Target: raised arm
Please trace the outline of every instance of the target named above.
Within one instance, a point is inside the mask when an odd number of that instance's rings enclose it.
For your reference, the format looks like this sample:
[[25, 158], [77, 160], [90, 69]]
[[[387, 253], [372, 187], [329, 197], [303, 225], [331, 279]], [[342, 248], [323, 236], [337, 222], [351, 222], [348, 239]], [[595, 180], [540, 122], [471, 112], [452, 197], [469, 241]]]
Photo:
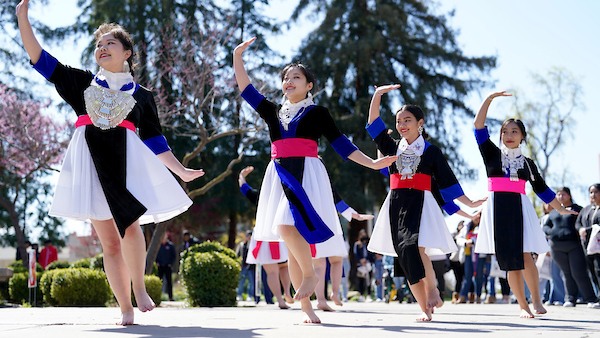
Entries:
[[20, 32], [24, 47], [29, 56], [31, 60], [32, 64], [36, 64], [40, 58], [42, 52], [42, 48], [35, 36], [32, 28], [28, 18], [28, 8], [29, 0], [23, 0], [16, 6], [16, 15], [18, 20], [18, 24]]
[[381, 100], [381, 96], [386, 93], [392, 90], [400, 88], [401, 85], [385, 85], [387, 86], [376, 87], [375, 93], [373, 95], [370, 105], [369, 111], [368, 124], [372, 124], [380, 115], [380, 111], [379, 108]]
[[498, 92], [494, 92], [490, 94], [485, 98], [480, 107], [479, 110], [474, 119], [474, 125], [475, 129], [482, 129], [485, 127], [485, 123], [489, 106], [493, 98], [501, 96], [513, 96], [505, 91], [500, 91]]
[[240, 171], [238, 178], [238, 183], [240, 187], [244, 184], [247, 183], [245, 177], [254, 170], [254, 167], [252, 166], [248, 166], [246, 167]]
[[249, 45], [257, 39], [254, 37], [240, 44], [234, 49], [233, 58], [233, 62], [235, 75], [238, 86], [240, 91], [243, 92], [246, 87], [251, 84], [250, 80], [244, 66], [243, 61], [242, 55]]
[[182, 179], [183, 181], [188, 182], [200, 177], [204, 175], [203, 170], [190, 169], [183, 166], [170, 150], [159, 154], [157, 156], [162, 163], [170, 170]]

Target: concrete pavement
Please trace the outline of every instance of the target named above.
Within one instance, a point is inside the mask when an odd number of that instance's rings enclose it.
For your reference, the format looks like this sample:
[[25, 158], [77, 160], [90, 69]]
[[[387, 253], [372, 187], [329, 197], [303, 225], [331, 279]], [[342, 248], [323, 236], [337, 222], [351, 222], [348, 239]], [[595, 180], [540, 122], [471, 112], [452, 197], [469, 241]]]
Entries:
[[600, 338], [600, 310], [590, 309], [581, 304], [574, 308], [564, 308], [560, 306], [547, 306], [548, 313], [532, 319], [522, 319], [518, 317], [519, 309], [517, 304], [465, 304], [455, 305], [448, 302], [440, 309], [436, 309], [433, 323], [419, 323], [413, 319], [420, 313], [417, 304], [347, 302], [343, 307], [335, 307], [338, 311], [331, 313], [317, 312], [324, 324], [300, 324], [302, 314], [297, 303], [289, 310], [280, 310], [274, 305], [243, 306], [232, 308], [187, 308], [177, 302], [163, 302], [162, 306], [148, 313], [141, 313], [136, 310], [136, 325], [125, 327], [113, 325], [119, 318], [119, 308], [74, 308], [70, 307], [24, 308], [0, 308], [0, 338], [42, 337], [46, 338], [65, 337], [125, 337], [129, 338], [146, 337], [262, 337], [344, 338], [359, 337], [363, 338], [408, 337], [422, 337], [432, 335], [443, 335], [447, 337], [493, 337], [512, 338], [523, 337]]

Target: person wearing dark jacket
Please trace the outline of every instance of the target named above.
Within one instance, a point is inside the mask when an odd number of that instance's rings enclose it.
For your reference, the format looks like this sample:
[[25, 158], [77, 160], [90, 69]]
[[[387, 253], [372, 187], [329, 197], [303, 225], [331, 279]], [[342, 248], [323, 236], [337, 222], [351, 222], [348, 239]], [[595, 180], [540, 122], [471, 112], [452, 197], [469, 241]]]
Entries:
[[[595, 308], [600, 308], [597, 297], [594, 292], [591, 281], [587, 273], [587, 269], [585, 255], [579, 238], [579, 234], [575, 227], [577, 215], [560, 215], [556, 210], [552, 210], [549, 215], [543, 227], [544, 231], [549, 237], [549, 242], [551, 249], [552, 257], [563, 272], [565, 281], [566, 291], [565, 302], [563, 306], [568, 307], [576, 306], [578, 293], [581, 292], [584, 302], [588, 303], [588, 307]], [[566, 208], [578, 212], [583, 208], [573, 203], [569, 188], [563, 187], [557, 190], [556, 199]]]
[[166, 232], [157, 255], [156, 260], [159, 275], [163, 282], [163, 291], [165, 288], [168, 295], [170, 301], [173, 301], [172, 272], [171, 268], [176, 258], [176, 251], [174, 246], [172, 242], [168, 240], [168, 236]]

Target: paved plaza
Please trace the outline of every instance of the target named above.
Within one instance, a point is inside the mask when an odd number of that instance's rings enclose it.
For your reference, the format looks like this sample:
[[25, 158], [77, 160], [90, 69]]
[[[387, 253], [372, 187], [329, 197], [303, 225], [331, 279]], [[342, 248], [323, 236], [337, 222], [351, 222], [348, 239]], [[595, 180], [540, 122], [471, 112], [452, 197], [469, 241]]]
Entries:
[[129, 338], [146, 337], [266, 337], [341, 338], [427, 337], [434, 335], [449, 337], [497, 337], [510, 338], [525, 337], [600, 338], [600, 310], [588, 309], [583, 303], [574, 308], [566, 308], [559, 306], [549, 306], [547, 314], [538, 316], [534, 319], [522, 319], [518, 317], [519, 310], [517, 304], [465, 304], [455, 305], [448, 302], [434, 313], [434, 322], [420, 323], [414, 320], [419, 313], [417, 304], [347, 302], [334, 313], [317, 312], [324, 324], [299, 324], [302, 314], [297, 303], [288, 310], [280, 310], [274, 305], [243, 306], [232, 308], [187, 308], [178, 302], [163, 302], [162, 306], [148, 313], [135, 312], [137, 325], [125, 327], [113, 325], [118, 320], [119, 308], [79, 308], [65, 307], [29, 308], [0, 308], [0, 338], [21, 337], [42, 337], [47, 338], [62, 337], [125, 337]]

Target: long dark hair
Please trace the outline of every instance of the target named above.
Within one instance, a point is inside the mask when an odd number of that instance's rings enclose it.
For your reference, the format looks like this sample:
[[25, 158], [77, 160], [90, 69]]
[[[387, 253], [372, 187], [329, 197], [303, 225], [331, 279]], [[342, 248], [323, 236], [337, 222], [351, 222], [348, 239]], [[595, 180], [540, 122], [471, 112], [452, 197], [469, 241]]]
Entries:
[[131, 55], [127, 60], [132, 76], [134, 76], [134, 69], [136, 65], [134, 64], [134, 60], [137, 55], [134, 49], [134, 44], [133, 40], [130, 35], [123, 26], [115, 23], [104, 23], [98, 27], [98, 29], [93, 33], [96, 43], [104, 34], [111, 34], [117, 39], [121, 42], [125, 50], [131, 51]]
[[566, 187], [561, 187], [557, 189], [557, 193], [558, 191], [562, 191], [568, 194], [569, 194], [570, 198], [570, 200], [571, 204], [575, 204], [574, 203], [571, 192], [570, 188]]
[[[422, 109], [418, 105], [406, 104], [408, 105], [403, 105], [396, 113], [396, 115], [402, 112], [403, 111], [407, 111], [413, 114], [417, 121], [422, 120], [425, 122], [424, 119], [424, 113]], [[423, 130], [421, 135], [422, 135], [424, 140], [429, 140], [430, 138], [429, 134], [426, 132], [424, 127], [423, 125]]]

